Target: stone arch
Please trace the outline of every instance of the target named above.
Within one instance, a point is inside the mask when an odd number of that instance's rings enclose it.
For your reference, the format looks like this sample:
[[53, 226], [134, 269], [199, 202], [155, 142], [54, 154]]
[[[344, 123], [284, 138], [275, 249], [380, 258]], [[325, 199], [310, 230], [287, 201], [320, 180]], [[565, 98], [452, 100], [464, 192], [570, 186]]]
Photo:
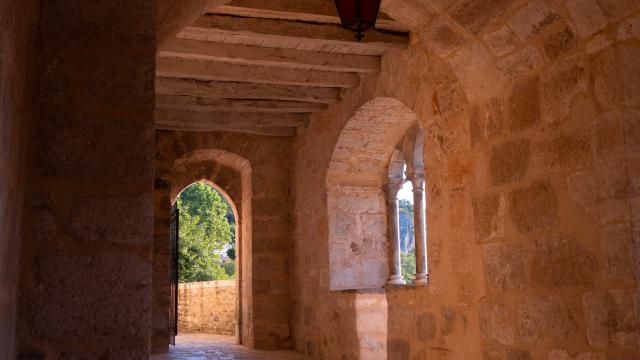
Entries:
[[251, 279], [252, 255], [252, 168], [249, 160], [231, 152], [218, 149], [199, 149], [184, 153], [173, 160], [170, 175], [165, 175], [160, 184], [156, 183], [156, 209], [157, 217], [168, 209], [169, 205], [174, 203], [185, 188], [198, 181], [204, 181], [211, 185], [227, 199], [233, 210], [236, 221], [236, 280], [237, 284], [236, 321], [236, 334], [238, 342], [244, 344], [253, 344], [253, 333], [250, 315], [253, 311], [252, 286]]
[[[383, 185], [387, 183], [389, 171], [402, 175], [404, 164], [403, 155], [396, 147], [408, 129], [417, 123], [417, 116], [401, 102], [395, 99], [381, 97], [364, 104], [345, 124], [335, 145], [326, 178], [329, 235], [330, 289], [335, 290], [381, 288], [385, 284], [389, 269], [388, 259], [387, 208]], [[399, 168], [392, 163], [392, 170], [388, 167], [393, 158], [402, 164]]]

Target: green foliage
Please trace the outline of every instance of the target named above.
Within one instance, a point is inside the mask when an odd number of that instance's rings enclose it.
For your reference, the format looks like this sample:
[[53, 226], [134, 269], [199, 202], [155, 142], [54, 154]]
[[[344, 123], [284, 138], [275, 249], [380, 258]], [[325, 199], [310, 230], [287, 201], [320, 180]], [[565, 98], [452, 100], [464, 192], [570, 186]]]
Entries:
[[180, 210], [179, 219], [179, 282], [187, 282], [229, 279], [236, 271], [229, 273], [223, 265], [223, 260], [220, 254], [224, 252], [225, 246], [232, 242], [232, 228], [227, 218], [229, 211], [229, 206], [216, 190], [205, 183], [195, 183], [183, 191], [178, 200], [178, 206]]
[[411, 252], [407, 253], [401, 253], [401, 273], [403, 278], [407, 284], [411, 284], [414, 277], [415, 276], [416, 262], [415, 252]]

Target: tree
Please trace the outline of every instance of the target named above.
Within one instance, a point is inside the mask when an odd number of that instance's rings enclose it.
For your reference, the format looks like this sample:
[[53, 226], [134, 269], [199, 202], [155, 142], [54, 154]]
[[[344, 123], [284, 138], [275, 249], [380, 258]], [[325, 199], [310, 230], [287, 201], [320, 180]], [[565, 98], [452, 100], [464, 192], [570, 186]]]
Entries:
[[221, 254], [232, 239], [231, 227], [227, 219], [228, 210], [229, 206], [216, 190], [204, 182], [193, 184], [184, 190], [178, 200], [178, 206], [180, 210], [179, 219], [179, 232], [180, 236], [179, 253], [179, 282], [205, 281], [228, 279], [230, 276], [222, 265], [223, 261]]

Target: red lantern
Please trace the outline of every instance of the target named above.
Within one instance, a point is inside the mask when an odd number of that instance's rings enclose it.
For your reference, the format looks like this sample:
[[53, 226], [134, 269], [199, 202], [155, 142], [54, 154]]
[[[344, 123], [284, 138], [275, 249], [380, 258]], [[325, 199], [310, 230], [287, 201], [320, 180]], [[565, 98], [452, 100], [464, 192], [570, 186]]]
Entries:
[[380, 8], [381, 0], [335, 0], [336, 5], [343, 27], [350, 29], [356, 32], [356, 36], [359, 42], [364, 36], [364, 32], [375, 27], [376, 22]]

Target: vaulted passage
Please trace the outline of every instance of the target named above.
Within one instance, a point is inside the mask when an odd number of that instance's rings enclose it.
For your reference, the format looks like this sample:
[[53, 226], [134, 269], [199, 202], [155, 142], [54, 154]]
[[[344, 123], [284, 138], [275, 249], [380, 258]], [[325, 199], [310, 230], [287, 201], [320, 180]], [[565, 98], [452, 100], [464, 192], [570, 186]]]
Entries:
[[[26, 0], [0, 2], [0, 359], [117, 359], [512, 360], [640, 360], [640, 25], [640, 2], [635, 0], [382, 0], [376, 25], [359, 42], [354, 31], [343, 28], [334, 0], [130, 0], [126, 1]], [[235, 263], [232, 280], [225, 244], [192, 248], [205, 257], [189, 257], [207, 276], [180, 267], [180, 216], [172, 206], [192, 183], [212, 187], [232, 208]], [[181, 244], [194, 244], [210, 230], [197, 214], [213, 214], [189, 212]], [[178, 286], [180, 275], [196, 281]]]

